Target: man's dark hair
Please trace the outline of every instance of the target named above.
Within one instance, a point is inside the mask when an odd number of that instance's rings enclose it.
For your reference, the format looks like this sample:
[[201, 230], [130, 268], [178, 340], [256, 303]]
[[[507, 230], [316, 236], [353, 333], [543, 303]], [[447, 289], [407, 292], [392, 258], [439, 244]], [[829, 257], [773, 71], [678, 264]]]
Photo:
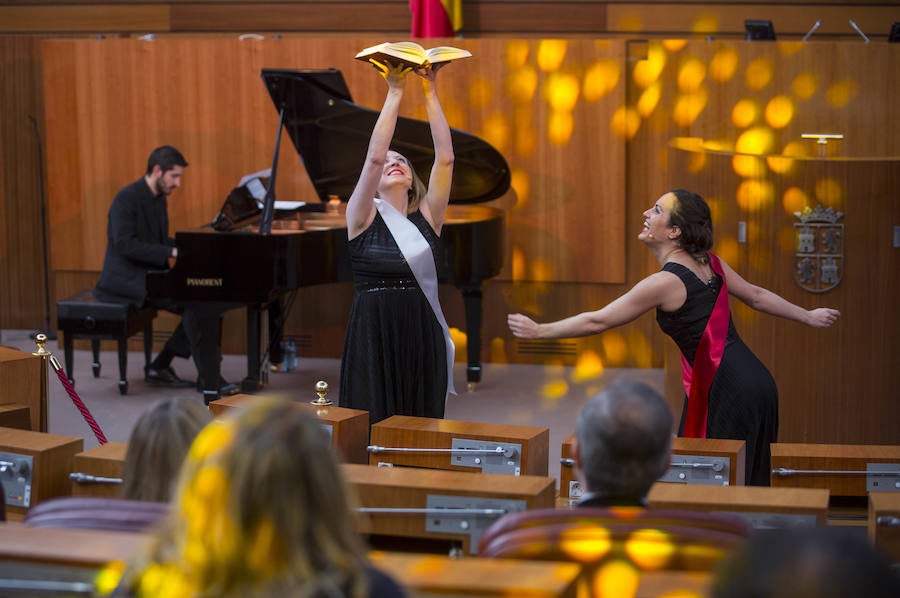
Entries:
[[187, 167], [188, 163], [180, 152], [175, 148], [168, 145], [158, 147], [152, 151], [148, 159], [146, 174], [151, 174], [154, 166], [160, 166], [162, 172], [164, 173], [170, 170], [176, 166]]
[[589, 401], [580, 413], [576, 425], [576, 435], [580, 466], [588, 491], [612, 498], [643, 500], [650, 488], [669, 467], [673, 420], [668, 404], [654, 389], [644, 383], [633, 380], [621, 380], [613, 383]]

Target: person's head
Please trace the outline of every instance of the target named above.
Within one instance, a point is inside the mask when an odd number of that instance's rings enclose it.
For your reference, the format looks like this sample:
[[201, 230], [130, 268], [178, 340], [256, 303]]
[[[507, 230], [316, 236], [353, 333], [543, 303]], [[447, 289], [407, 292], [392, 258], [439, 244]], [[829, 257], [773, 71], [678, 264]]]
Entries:
[[252, 596], [293, 595], [302, 586], [306, 595], [329, 595], [339, 589], [352, 589], [355, 596], [365, 589], [361, 565], [366, 554], [358, 534], [348, 492], [331, 445], [315, 416], [290, 401], [263, 397], [243, 409], [231, 411], [226, 419], [213, 422], [198, 435], [184, 464], [170, 516], [146, 562], [130, 579], [126, 572], [126, 584], [138, 590], [138, 595], [155, 595], [155, 591], [169, 583], [185, 589], [185, 595]]
[[708, 261], [708, 252], [713, 246], [713, 225], [709, 207], [703, 198], [692, 192], [681, 189], [674, 189], [664, 194], [643, 214], [646, 218], [644, 229], [639, 237], [646, 242], [670, 242], [683, 249], [699, 261], [704, 262]]
[[122, 495], [125, 499], [165, 502], [170, 500], [182, 464], [190, 446], [197, 434], [211, 419], [208, 409], [195, 399], [177, 397], [159, 402], [142, 414], [137, 421], [131, 433], [123, 466], [123, 478]]
[[174, 147], [166, 145], [154, 149], [149, 156], [145, 176], [155, 194], [168, 195], [176, 188], [180, 186], [184, 168], [189, 165], [181, 153]]
[[859, 596], [869, 598], [886, 598], [900, 596], [900, 578], [890, 567], [887, 561], [857, 529], [845, 527], [825, 527], [760, 532], [751, 536], [743, 546], [720, 563], [714, 574], [711, 592], [712, 598], [853, 598]]
[[574, 448], [577, 475], [588, 491], [612, 498], [639, 500], [644, 498], [652, 485], [670, 466], [673, 419], [668, 404], [656, 391], [642, 382], [631, 380], [621, 380], [613, 383], [590, 400], [581, 411], [576, 423], [576, 442]]
[[398, 188], [407, 194], [408, 204], [406, 213], [411, 213], [416, 210], [428, 190], [407, 158], [400, 153], [390, 149], [387, 154], [383, 172], [375, 196], [380, 197], [382, 193], [387, 193], [393, 188]]

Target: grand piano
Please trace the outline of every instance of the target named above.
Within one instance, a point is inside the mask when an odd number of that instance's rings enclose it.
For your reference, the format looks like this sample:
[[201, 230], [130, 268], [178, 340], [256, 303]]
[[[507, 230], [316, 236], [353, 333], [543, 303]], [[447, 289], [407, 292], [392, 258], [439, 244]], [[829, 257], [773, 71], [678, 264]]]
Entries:
[[[247, 375], [241, 384], [245, 393], [260, 389], [262, 366], [262, 314], [270, 303], [301, 287], [352, 280], [342, 204], [334, 206], [334, 197], [346, 202], [355, 186], [378, 113], [354, 104], [340, 70], [262, 69], [262, 79], [279, 116], [278, 131], [273, 168], [263, 207], [225, 218], [195, 230], [177, 231], [174, 238], [180, 254], [170, 271], [148, 273], [147, 284], [149, 298], [171, 298], [183, 302], [212, 302], [247, 308]], [[482, 289], [485, 280], [497, 275], [503, 266], [504, 213], [501, 209], [477, 205], [503, 196], [510, 188], [510, 172], [504, 157], [488, 143], [466, 132], [451, 129], [455, 158], [450, 204], [442, 233], [447, 255], [440, 282], [453, 285], [461, 291], [464, 303], [467, 339], [467, 382], [471, 389], [481, 378]], [[321, 203], [285, 213], [274, 211], [274, 188], [282, 130], [288, 134], [311, 179]], [[398, 121], [392, 146], [405, 155], [426, 183], [433, 159], [433, 147], [428, 122], [401, 117]]]

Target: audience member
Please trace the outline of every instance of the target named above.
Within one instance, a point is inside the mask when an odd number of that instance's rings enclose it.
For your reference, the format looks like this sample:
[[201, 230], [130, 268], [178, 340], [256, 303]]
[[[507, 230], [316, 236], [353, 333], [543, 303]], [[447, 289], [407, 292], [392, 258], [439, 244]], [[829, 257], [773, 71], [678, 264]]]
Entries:
[[195, 439], [182, 470], [169, 518], [154, 536], [145, 552], [129, 562], [114, 596], [160, 596], [273, 597], [294, 596], [401, 597], [405, 593], [395, 581], [369, 564], [362, 540], [356, 529], [352, 500], [331, 447], [316, 418], [288, 401], [265, 398], [208, 425]]
[[658, 393], [642, 382], [631, 380], [621, 380], [613, 383], [589, 401], [579, 415], [576, 425], [576, 441], [574, 446], [575, 472], [585, 491], [578, 505], [596, 507], [643, 505], [649, 489], [670, 466], [673, 429], [673, 418], [668, 405]]
[[891, 569], [887, 561], [857, 529], [831, 527], [762, 532], [756, 534], [743, 546], [721, 563], [715, 575], [711, 590], [712, 598], [894, 598], [900, 595], [900, 578]]
[[131, 433], [123, 466], [123, 480], [122, 495], [125, 499], [164, 502], [168, 502], [172, 497], [172, 493], [182, 465], [192, 442], [201, 429], [212, 420], [209, 411], [197, 402], [181, 397], [174, 397], [159, 402], [142, 414], [136, 423]]

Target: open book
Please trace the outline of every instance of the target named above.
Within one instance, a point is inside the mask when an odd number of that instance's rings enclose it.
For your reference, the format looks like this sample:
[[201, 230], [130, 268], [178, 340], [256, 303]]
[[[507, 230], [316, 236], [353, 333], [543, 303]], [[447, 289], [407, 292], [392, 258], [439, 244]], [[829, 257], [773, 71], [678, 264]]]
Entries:
[[387, 42], [367, 48], [359, 52], [355, 57], [360, 60], [367, 61], [374, 59], [380, 62], [389, 62], [393, 64], [406, 64], [412, 66], [428, 66], [432, 64], [450, 61], [473, 56], [469, 51], [449, 46], [440, 46], [426, 49], [414, 42], [406, 41], [404, 42]]

